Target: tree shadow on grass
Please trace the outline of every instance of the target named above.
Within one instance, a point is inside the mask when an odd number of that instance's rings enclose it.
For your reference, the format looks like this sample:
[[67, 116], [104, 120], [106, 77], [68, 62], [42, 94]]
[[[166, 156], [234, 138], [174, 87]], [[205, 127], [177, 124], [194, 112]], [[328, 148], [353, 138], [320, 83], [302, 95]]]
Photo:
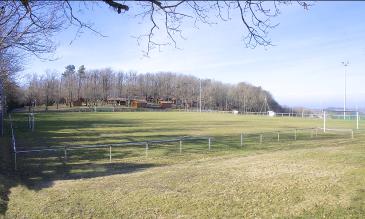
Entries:
[[101, 162], [97, 159], [93, 159], [77, 161], [78, 157], [70, 159], [66, 162], [63, 157], [53, 155], [46, 158], [24, 157], [19, 159], [19, 163], [17, 171], [8, 170], [6, 180], [1, 179], [6, 176], [0, 174], [0, 216], [5, 215], [8, 208], [9, 195], [12, 187], [23, 186], [31, 190], [38, 191], [53, 186], [56, 180], [69, 180], [90, 179], [98, 177], [103, 177], [121, 174], [128, 174], [145, 170], [149, 168], [157, 167], [161, 165], [145, 162], [113, 162], [109, 163], [108, 161]]
[[[90, 119], [86, 121], [78, 122], [73, 121], [53, 120], [39, 122], [34, 132], [30, 131], [27, 127], [27, 121], [23, 118], [25, 115], [17, 115], [18, 120], [14, 122], [17, 143], [17, 147], [24, 149], [34, 147], [36, 148], [45, 147], [64, 146], [69, 145], [80, 144], [80, 142], [88, 142], [85, 144], [102, 144], [99, 142], [108, 143], [119, 143], [125, 141], [142, 141], [147, 138], [172, 137], [168, 134], [160, 136], [160, 133], [170, 133], [172, 132], [187, 133], [193, 129], [186, 127], [173, 127], [165, 126], [161, 128], [157, 127], [145, 127], [146, 124], [140, 121], [124, 119], [106, 121], [102, 121], [95, 119]], [[90, 127], [97, 127], [102, 129], [90, 130]], [[105, 131], [102, 127], [106, 127]]]
[[21, 180], [22, 185], [24, 185], [28, 188], [37, 191], [46, 188], [51, 187], [56, 180], [68, 180], [89, 179], [98, 177], [102, 177], [115, 175], [120, 174], [126, 174], [135, 172], [142, 171], [149, 168], [160, 166], [161, 165], [157, 165], [148, 163], [121, 163], [117, 162], [111, 163], [102, 163], [86, 162], [82, 163], [64, 163], [51, 167], [43, 167], [39, 168], [39, 164], [19, 171], [19, 175]]
[[8, 176], [0, 174], [0, 217], [5, 214], [6, 210], [7, 210], [8, 204], [9, 199], [10, 189], [13, 185], [13, 181], [8, 179]]
[[52, 186], [55, 180], [71, 180], [86, 179], [109, 176], [120, 174], [126, 174], [145, 170], [149, 168], [161, 166], [156, 164], [144, 162], [139, 163], [129, 162], [106, 162], [108, 161], [101, 162], [97, 159], [87, 160], [78, 160], [76, 157], [66, 162], [63, 158], [57, 157], [51, 157], [46, 159], [23, 159], [23, 165], [19, 165], [17, 173], [21, 184], [32, 190], [36, 190], [37, 191]]

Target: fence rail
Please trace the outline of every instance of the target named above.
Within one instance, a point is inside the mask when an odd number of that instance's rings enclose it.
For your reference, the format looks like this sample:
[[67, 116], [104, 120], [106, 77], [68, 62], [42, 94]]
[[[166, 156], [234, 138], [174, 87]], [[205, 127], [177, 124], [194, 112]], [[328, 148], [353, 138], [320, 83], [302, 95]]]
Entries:
[[17, 155], [20, 154], [34, 153], [49, 152], [62, 152], [63, 150], [64, 156], [64, 161], [68, 161], [68, 151], [84, 149], [97, 148], [109, 148], [109, 162], [112, 162], [112, 147], [135, 146], [145, 146], [145, 152], [146, 158], [148, 155], [149, 147], [153, 144], [159, 144], [175, 142], [179, 142], [179, 150], [182, 154], [182, 145], [183, 141], [208, 140], [208, 150], [211, 151], [211, 141], [212, 137], [198, 136], [199, 137], [187, 136], [183, 136], [179, 138], [160, 140], [137, 141], [133, 142], [126, 142], [110, 144], [83, 145], [73, 145], [61, 146], [53, 148], [38, 148], [27, 150], [23, 149], [17, 150], [15, 143], [15, 137], [13, 134], [14, 138], [13, 144], [14, 164], [14, 169], [17, 170]]
[[37, 148], [29, 150], [19, 149], [18, 151], [14, 151], [14, 152], [19, 153], [30, 153], [34, 152], [53, 151], [62, 151], [66, 149], [67, 150], [76, 150], [90, 148], [102, 148], [113, 147], [132, 146], [149, 145], [161, 143], [165, 143], [176, 142], [194, 140], [205, 140], [214, 139], [210, 137], [201, 137], [183, 136], [185, 137], [171, 139], [163, 140], [152, 140], [142, 141], [126, 142], [110, 144], [106, 144], [86, 145], [74, 145], [60, 146], [53, 148]]

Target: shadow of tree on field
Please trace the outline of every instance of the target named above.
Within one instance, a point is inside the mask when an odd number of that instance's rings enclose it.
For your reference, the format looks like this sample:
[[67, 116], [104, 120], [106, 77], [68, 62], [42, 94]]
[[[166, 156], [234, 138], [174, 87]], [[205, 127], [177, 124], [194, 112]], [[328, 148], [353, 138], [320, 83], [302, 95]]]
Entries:
[[106, 120], [94, 118], [89, 118], [86, 120], [74, 121], [59, 119], [44, 118], [43, 120], [36, 123], [36, 127], [34, 132], [31, 132], [28, 127], [27, 116], [19, 114], [15, 116], [14, 124], [18, 148], [28, 149], [32, 147], [40, 148], [41, 147], [47, 147], [62, 146], [80, 144], [101, 144], [118, 143], [128, 141], [138, 141], [151, 140], [147, 138], [171, 137], [171, 134], [161, 135], [161, 133], [180, 133], [181, 136], [186, 135], [195, 129], [200, 130], [199, 128], [195, 128], [189, 127], [164, 125], [161, 127], [156, 126], [156, 124], [151, 123], [151, 119], [147, 121], [142, 121], [139, 119], [131, 119], [121, 118], [114, 120]]
[[13, 185], [12, 181], [8, 180], [6, 175], [0, 175], [0, 217], [5, 214], [6, 210], [7, 212], [9, 198], [10, 190], [10, 189]]
[[[102, 139], [107, 139], [107, 137], [100, 136], [100, 130], [94, 132], [91, 128], [122, 128], [139, 127], [143, 125], [143, 122], [128, 119], [110, 120], [91, 119], [80, 121], [73, 121], [58, 119], [51, 119], [43, 120], [40, 122], [36, 122], [35, 131], [31, 132], [28, 126], [27, 116], [23, 115], [16, 115], [14, 118], [14, 125], [18, 147], [39, 147], [47, 145], [53, 145], [51, 146], [67, 144], [80, 140], [79, 136], [85, 138], [90, 141], [94, 141]], [[89, 131], [85, 131], [79, 132], [79, 130], [85, 130], [90, 129]], [[75, 130], [72, 132], [69, 130]]]
[[148, 168], [156, 167], [159, 165], [144, 163], [100, 163], [98, 164], [90, 162], [83, 163], [63, 163], [59, 165], [52, 168], [42, 167], [38, 167], [41, 165], [35, 165], [19, 171], [18, 174], [22, 185], [24, 185], [28, 188], [37, 191], [52, 186], [54, 181], [59, 180], [68, 180], [87, 179], [99, 177], [110, 176], [118, 174], [126, 174], [140, 171], [144, 170]]
[[[59, 154], [48, 154], [45, 159], [43, 156], [37, 157], [32, 156], [26, 157], [18, 157], [18, 167], [17, 171], [13, 171], [14, 159], [12, 161], [11, 150], [7, 150], [9, 155], [7, 157], [9, 166], [6, 168], [1, 168], [0, 177], [0, 218], [5, 215], [8, 208], [9, 195], [12, 188], [18, 186], [24, 186], [31, 190], [38, 191], [52, 186], [56, 180], [69, 180], [88, 179], [115, 175], [120, 174], [127, 174], [145, 170], [149, 168], [157, 167], [162, 165], [155, 164], [142, 161], [140, 162], [122, 162], [118, 161], [109, 163], [105, 160], [106, 158], [105, 154], [100, 151], [85, 151], [81, 154], [71, 152], [72, 154], [67, 161]], [[124, 151], [122, 157], [135, 156], [132, 152]], [[100, 159], [104, 160], [104, 162], [100, 163]]]

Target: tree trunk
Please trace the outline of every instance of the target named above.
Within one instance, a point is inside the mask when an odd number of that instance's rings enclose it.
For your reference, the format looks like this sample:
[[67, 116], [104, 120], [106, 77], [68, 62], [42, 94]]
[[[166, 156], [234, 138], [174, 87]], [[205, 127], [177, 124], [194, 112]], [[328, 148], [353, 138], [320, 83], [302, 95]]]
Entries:
[[47, 94], [46, 97], [45, 109], [46, 113], [48, 110], [48, 106], [49, 98]]

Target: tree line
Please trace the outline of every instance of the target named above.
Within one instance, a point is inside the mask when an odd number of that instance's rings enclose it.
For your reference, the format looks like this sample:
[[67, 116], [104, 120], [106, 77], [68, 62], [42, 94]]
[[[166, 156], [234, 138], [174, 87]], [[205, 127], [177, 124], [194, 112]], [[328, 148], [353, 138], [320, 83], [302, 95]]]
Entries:
[[[182, 24], [187, 22], [197, 26], [204, 24], [210, 25], [219, 21], [225, 22], [232, 19], [231, 14], [235, 11], [239, 13], [238, 19], [242, 20], [242, 27], [245, 35], [244, 40], [247, 47], [254, 47], [258, 45], [267, 46], [271, 44], [268, 34], [269, 30], [277, 26], [270, 23], [270, 19], [279, 14], [279, 5], [292, 4], [288, 2], [274, 2], [268, 5], [262, 2], [244, 1], [203, 2], [177, 1], [137, 1], [133, 3], [108, 0], [82, 3], [64, 0], [60, 1], [34, 1], [24, 0], [20, 1], [0, 1], [0, 115], [5, 109], [10, 110], [19, 104], [25, 104], [24, 97], [16, 79], [18, 73], [24, 66], [22, 62], [30, 56], [34, 56], [43, 59], [52, 59], [56, 46], [53, 37], [64, 29], [75, 29], [75, 35], [81, 33], [83, 28], [103, 36], [96, 28], [90, 25], [90, 21], [83, 20], [85, 13], [95, 6], [101, 7], [108, 6], [119, 14], [124, 15], [131, 8], [133, 12], [131, 16], [142, 21], [149, 21], [151, 26], [146, 29], [146, 33], [137, 37], [138, 44], [146, 45], [145, 52], [148, 56], [150, 50], [166, 45], [171, 45], [177, 48], [177, 38], [182, 35]], [[233, 107], [232, 95], [227, 94], [225, 99], [226, 105], [217, 100], [205, 99], [205, 107], [213, 107], [212, 102], [217, 101], [215, 108]], [[33, 94], [40, 97], [35, 100], [52, 103], [55, 99], [60, 103], [60, 98], [54, 98], [53, 78], [45, 90], [52, 90], [50, 95]], [[72, 100], [83, 92], [83, 96], [91, 95], [81, 88], [81, 83], [77, 91], [72, 89], [74, 81], [68, 84], [69, 90], [68, 99]], [[165, 34], [164, 40], [154, 37], [157, 31]], [[307, 10], [310, 4], [302, 1], [298, 4]], [[103, 94], [97, 91], [93, 96], [94, 100], [105, 94], [105, 90]], [[61, 87], [65, 84], [56, 75], [55, 79]], [[246, 106], [248, 111], [250, 106], [255, 104], [251, 103]], [[203, 83], [217, 83], [207, 80]], [[216, 14], [212, 18], [207, 14]], [[76, 77], [71, 75], [66, 80]], [[59, 96], [64, 96], [59, 90]], [[242, 109], [241, 102], [238, 107]], [[257, 102], [256, 99], [250, 102]]]
[[177, 108], [188, 108], [197, 107], [199, 103], [201, 94], [202, 105], [202, 109], [207, 110], [235, 110], [251, 112], [263, 112], [268, 110], [283, 111], [282, 107], [277, 103], [269, 92], [259, 87], [243, 82], [236, 84], [230, 84], [210, 79], [200, 79], [194, 76], [174, 73], [170, 72], [146, 73], [139, 73], [132, 71], [114, 71], [110, 68], [88, 70], [82, 65], [77, 68], [73, 65], [68, 65], [63, 72], [52, 71], [48, 71], [44, 74], [35, 74], [28, 76], [27, 83], [22, 87], [23, 92], [22, 103], [27, 106], [38, 105], [44, 105], [46, 110], [52, 105], [66, 104], [70, 107], [77, 105], [93, 106], [106, 105], [109, 98], [124, 98], [128, 100], [146, 100], [157, 103], [160, 99], [168, 101], [175, 100], [178, 104]]

